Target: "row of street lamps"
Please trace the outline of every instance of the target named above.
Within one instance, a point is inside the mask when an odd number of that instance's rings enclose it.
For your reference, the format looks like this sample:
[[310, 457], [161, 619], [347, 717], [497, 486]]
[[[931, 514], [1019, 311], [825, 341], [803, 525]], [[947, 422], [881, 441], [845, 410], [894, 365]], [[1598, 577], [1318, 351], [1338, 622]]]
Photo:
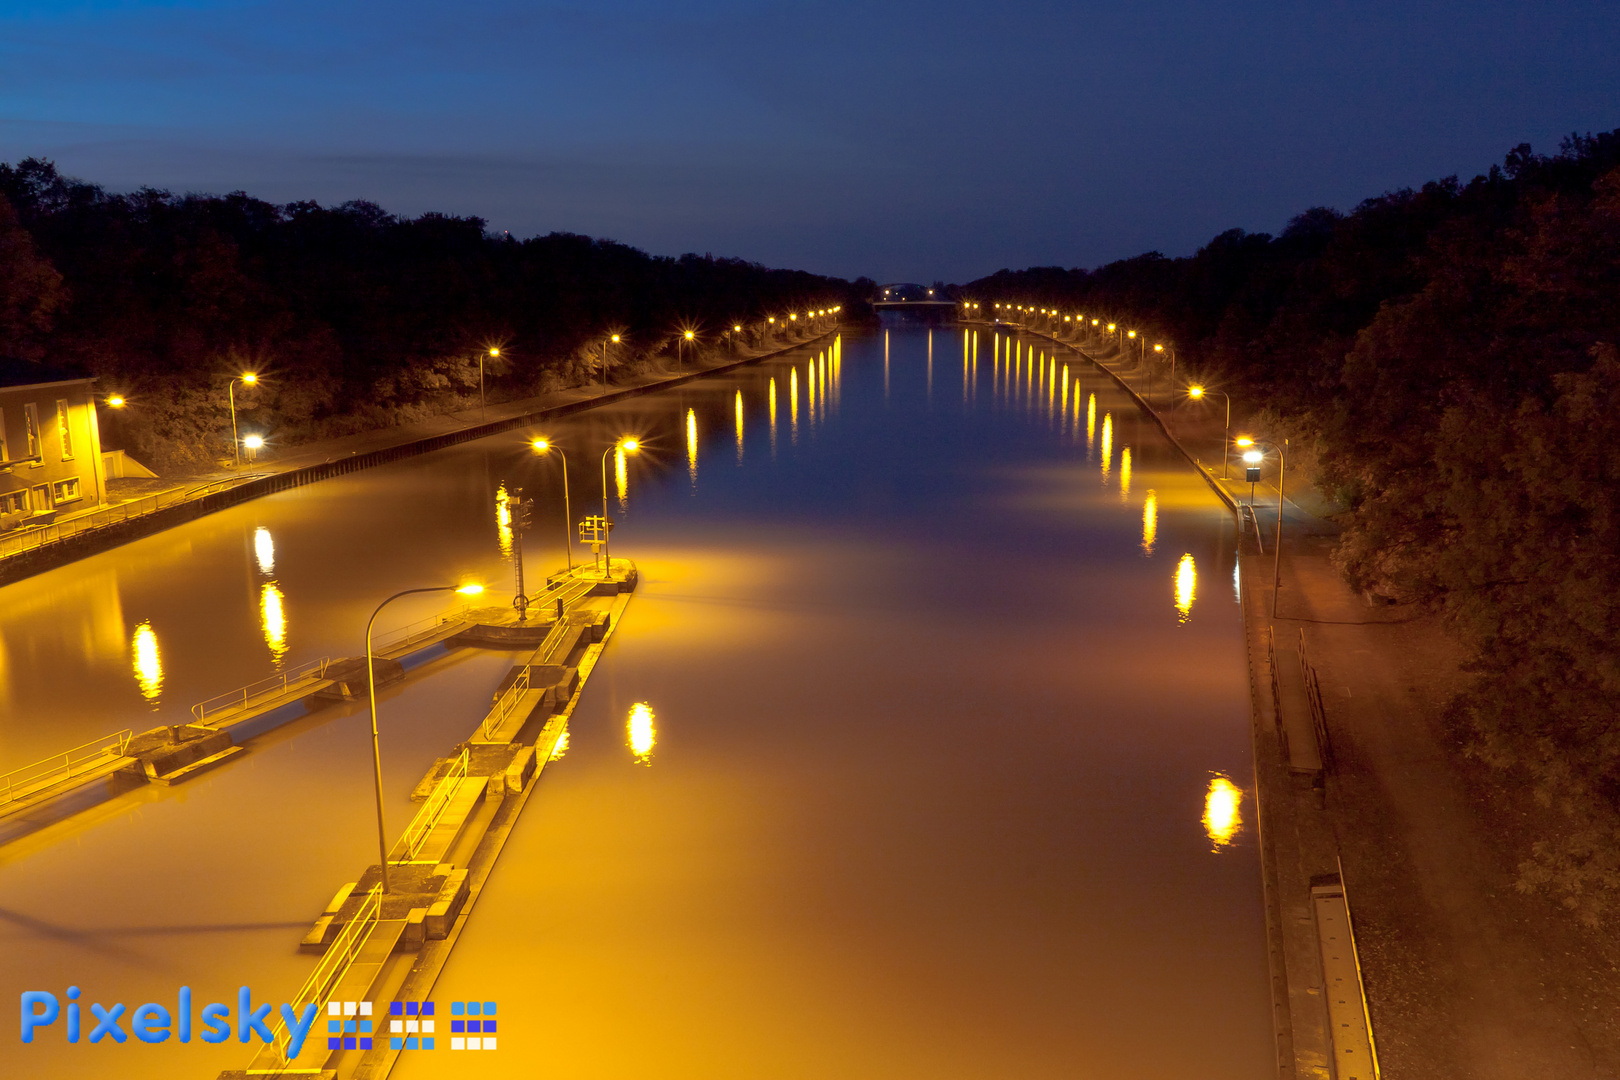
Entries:
[[[1199, 400], [1210, 394], [1219, 394], [1225, 401], [1225, 418], [1222, 442], [1223, 450], [1223, 481], [1228, 479], [1230, 453], [1234, 446], [1242, 451], [1242, 458], [1253, 480], [1265, 455], [1257, 446], [1268, 446], [1277, 453], [1279, 461], [1277, 526], [1274, 548], [1274, 573], [1272, 599], [1272, 617], [1276, 618], [1280, 564], [1287, 439], [1281, 444], [1245, 436], [1233, 440], [1230, 433], [1231, 399], [1227, 393], [1196, 384], [1189, 384], [1186, 391], [1188, 399]], [[1115, 322], [1103, 323], [1102, 318], [1092, 317], [1088, 323], [1085, 313], [1064, 315], [1057, 309], [1012, 304], [993, 303], [993, 309], [1010, 315], [1015, 312], [1027, 316], [1042, 316], [1049, 320], [1054, 340], [1060, 327], [1057, 321], [1060, 315], [1065, 324], [1075, 325], [1094, 334], [1112, 334], [1121, 351], [1126, 350], [1125, 339], [1136, 341], [1140, 346], [1139, 359], [1146, 360], [1146, 337], [1140, 337], [1135, 329], [1127, 329]], [[1153, 349], [1157, 355], [1169, 351], [1171, 362], [1170, 385], [1174, 409], [1176, 355], [1173, 346], [1155, 342]], [[981, 307], [978, 302], [962, 301], [964, 312], [971, 315]], [[1151, 402], [1153, 370], [1150, 365], [1147, 402]]]
[[[240, 469], [243, 448], [248, 451], [250, 461], [266, 442], [261, 434], [249, 434], [244, 438], [240, 433], [234, 399], [234, 387], [239, 384], [252, 388], [259, 383], [259, 375], [253, 372], [243, 372], [228, 381], [228, 403], [232, 432], [234, 466]], [[479, 380], [480, 424], [486, 421], [485, 362], [501, 357], [501, 348], [492, 346], [479, 352]], [[694, 348], [698, 342], [698, 330], [689, 326], [683, 328], [677, 342], [678, 367], [684, 371], [684, 349]], [[604, 340], [601, 370], [603, 390], [607, 387], [609, 345], [622, 343], [621, 333], [609, 333]], [[804, 316], [807, 321], [841, 313], [841, 305], [805, 310]], [[105, 404], [114, 409], [127, 407], [126, 397], [115, 393], [105, 398]], [[726, 336], [743, 331], [743, 323], [734, 323]], [[766, 328], [776, 323], [777, 318], [770, 315], [761, 325]], [[797, 323], [799, 312], [788, 312], [787, 320]]]

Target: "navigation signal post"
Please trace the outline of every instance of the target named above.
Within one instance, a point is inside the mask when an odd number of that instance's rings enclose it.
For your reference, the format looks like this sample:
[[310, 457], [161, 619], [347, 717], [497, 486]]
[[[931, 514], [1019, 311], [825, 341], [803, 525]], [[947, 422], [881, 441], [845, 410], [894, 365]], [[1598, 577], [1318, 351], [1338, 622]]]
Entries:
[[[600, 555], [608, 540], [608, 534], [614, 523], [605, 516], [589, 516], [582, 520], [579, 526], [580, 541], [585, 544], [589, 544], [592, 550], [593, 561], [601, 565]], [[603, 567], [603, 576], [608, 577], [608, 569]]]

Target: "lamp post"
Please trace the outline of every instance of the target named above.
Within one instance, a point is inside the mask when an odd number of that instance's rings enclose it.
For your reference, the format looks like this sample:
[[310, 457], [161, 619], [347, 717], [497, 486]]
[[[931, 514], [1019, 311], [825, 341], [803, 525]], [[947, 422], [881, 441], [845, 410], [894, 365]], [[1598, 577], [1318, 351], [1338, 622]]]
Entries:
[[256, 460], [256, 452], [264, 446], [264, 440], [262, 436], [255, 434], [249, 434], [243, 440], [243, 444], [248, 452], [250, 465]]
[[1211, 393], [1220, 394], [1225, 401], [1225, 424], [1222, 443], [1223, 447], [1223, 480], [1228, 479], [1228, 469], [1230, 453], [1230, 396], [1224, 392], [1211, 390], [1199, 385], [1189, 386], [1188, 397], [1194, 400], [1198, 400]]
[[234, 405], [234, 387], [238, 381], [250, 387], [257, 384], [257, 375], [250, 372], [230, 380], [228, 391], [233, 437], [233, 454], [236, 468], [241, 466], [241, 448], [238, 432], [236, 412]]
[[1273, 600], [1271, 616], [1274, 620], [1277, 616], [1278, 598], [1280, 587], [1280, 561], [1284, 499], [1284, 476], [1286, 463], [1285, 454], [1288, 439], [1284, 439], [1281, 445], [1272, 442], [1244, 437], [1240, 437], [1236, 442], [1238, 446], [1251, 447], [1244, 453], [1244, 461], [1257, 466], [1263, 455], [1259, 450], [1251, 448], [1260, 445], [1269, 446], [1279, 454], [1278, 501], [1278, 513], [1274, 554]]
[[[1176, 363], [1176, 354], [1173, 346], [1169, 349], [1172, 362], [1172, 366], [1170, 376], [1170, 390], [1172, 409], [1174, 412], [1176, 402], [1174, 395], [1174, 386]], [[1157, 353], [1162, 353], [1166, 350], [1164, 344], [1156, 343], [1153, 350]]]
[[609, 344], [616, 344], [620, 342], [621, 338], [620, 334], [615, 333], [608, 336], [604, 343], [604, 348], [602, 366], [602, 387], [605, 392], [607, 388], [608, 356], [609, 356], [608, 349]]
[[[686, 329], [683, 335], [683, 341], [689, 348], [695, 339], [695, 332], [690, 329]], [[678, 347], [678, 363], [680, 370], [684, 371], [684, 364], [681, 358], [681, 351]]]
[[558, 453], [562, 466], [563, 490], [565, 506], [565, 552], [568, 570], [572, 570], [571, 552], [572, 532], [571, 510], [569, 501], [568, 480], [566, 457], [562, 450], [545, 438], [539, 438], [532, 441], [531, 446], [537, 453], [544, 454], [554, 450]]
[[499, 358], [500, 352], [498, 347], [490, 347], [486, 353], [480, 353], [479, 366], [480, 408], [480, 424], [485, 422], [484, 362], [486, 354], [489, 358]]
[[376, 618], [387, 604], [406, 595], [444, 591], [449, 591], [467, 595], [477, 595], [483, 591], [482, 585], [468, 584], [460, 586], [438, 586], [403, 590], [388, 597], [375, 609], [367, 623], [366, 634], [366, 651], [372, 747], [373, 755], [381, 880], [383, 894], [389, 894], [388, 865], [389, 865], [383, 804], [374, 666], [372, 647], [372, 632]]
[[603, 571], [605, 580], [611, 580], [611, 565], [609, 536], [610, 532], [608, 509], [608, 490], [606, 472], [606, 462], [608, 454], [620, 449], [633, 453], [639, 449], [639, 441], [633, 438], [622, 438], [604, 450], [602, 457], [602, 476], [603, 526], [602, 534], [604, 561]]

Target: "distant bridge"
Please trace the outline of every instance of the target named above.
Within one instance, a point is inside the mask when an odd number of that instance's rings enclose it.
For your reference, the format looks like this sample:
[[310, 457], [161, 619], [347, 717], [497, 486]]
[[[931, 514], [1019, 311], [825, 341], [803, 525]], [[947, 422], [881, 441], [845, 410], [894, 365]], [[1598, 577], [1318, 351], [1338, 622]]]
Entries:
[[894, 312], [934, 321], [952, 317], [957, 306], [954, 301], [942, 295], [941, 291], [915, 283], [893, 283], [880, 286], [872, 300], [873, 307], [879, 312]]

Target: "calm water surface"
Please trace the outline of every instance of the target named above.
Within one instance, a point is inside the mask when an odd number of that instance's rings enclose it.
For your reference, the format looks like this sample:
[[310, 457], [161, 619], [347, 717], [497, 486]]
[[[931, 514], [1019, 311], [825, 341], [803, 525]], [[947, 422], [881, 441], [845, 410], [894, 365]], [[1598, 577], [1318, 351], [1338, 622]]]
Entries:
[[[496, 492], [521, 486], [539, 504], [527, 543], [531, 581], [563, 558], [559, 464], [526, 448], [542, 432], [568, 450], [575, 517], [600, 510], [600, 452], [619, 434], [637, 434], [645, 451], [607, 464], [616, 553], [637, 559], [643, 582], [576, 712], [566, 755], [547, 770], [434, 994], [500, 1002], [500, 1050], [407, 1054], [397, 1077], [1260, 1077], [1270, 1043], [1248, 740], [1248, 703], [1229, 516], [1112, 383], [1041, 341], [911, 328], [846, 337], [700, 383], [252, 503], [0, 591], [0, 769], [117, 729], [180, 721], [194, 701], [311, 659], [356, 654], [370, 608], [395, 589], [478, 577], [511, 596]], [[312, 966], [294, 947], [329, 895], [374, 855], [364, 712], [332, 709], [289, 724], [228, 766], [171, 791], [141, 790], [0, 851], [0, 995], [77, 984], [95, 1001], [168, 1001], [182, 982], [211, 1002], [248, 983], [265, 999], [285, 1000]], [[406, 796], [422, 772], [480, 719], [511, 654], [438, 653], [383, 701], [385, 783], [395, 832], [413, 809]], [[208, 1075], [247, 1063], [242, 1046], [64, 1046], [57, 1037], [23, 1050], [7, 1036], [0, 1057], [40, 1077]], [[404, 624], [443, 605], [394, 608], [378, 625]]]

